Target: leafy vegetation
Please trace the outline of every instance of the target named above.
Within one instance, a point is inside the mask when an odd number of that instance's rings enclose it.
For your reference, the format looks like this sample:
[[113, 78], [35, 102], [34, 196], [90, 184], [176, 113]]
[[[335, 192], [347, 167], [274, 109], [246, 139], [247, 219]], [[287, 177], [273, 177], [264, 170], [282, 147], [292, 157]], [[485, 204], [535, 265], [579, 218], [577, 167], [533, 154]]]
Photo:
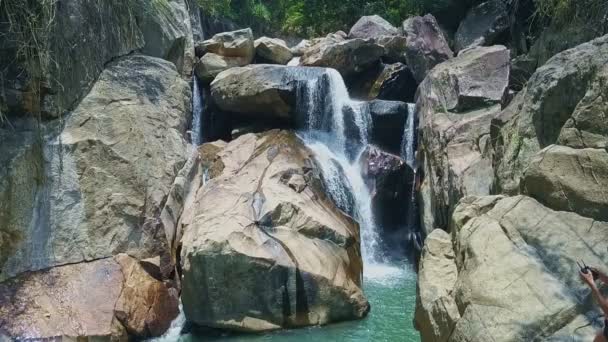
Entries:
[[30, 79], [26, 102], [31, 106], [30, 110], [40, 121], [41, 113], [40, 107], [42, 92], [46, 82], [45, 78], [49, 71], [52, 61], [48, 36], [52, 30], [55, 17], [56, 0], [0, 0], [0, 24], [6, 28], [6, 40], [13, 40], [5, 43], [15, 50], [15, 57], [22, 64], [29, 75]]
[[[604, 26], [603, 29], [607, 28], [608, 24], [608, 1], [604, 0], [534, 0], [534, 4], [536, 8], [537, 14], [543, 20], [554, 24], [561, 27], [566, 26], [574, 22], [587, 23], [591, 26], [596, 26], [598, 23]], [[602, 29], [597, 27], [589, 27], [593, 29]]]
[[322, 35], [339, 30], [347, 30], [363, 15], [377, 14], [388, 20], [394, 25], [399, 26], [403, 20], [409, 16], [420, 13], [448, 0], [435, 1], [425, 0], [345, 0], [341, 1], [329, 0], [198, 0], [201, 7], [208, 15], [226, 17], [244, 26], [248, 26], [260, 32], [269, 33], [283, 33], [309, 37]]

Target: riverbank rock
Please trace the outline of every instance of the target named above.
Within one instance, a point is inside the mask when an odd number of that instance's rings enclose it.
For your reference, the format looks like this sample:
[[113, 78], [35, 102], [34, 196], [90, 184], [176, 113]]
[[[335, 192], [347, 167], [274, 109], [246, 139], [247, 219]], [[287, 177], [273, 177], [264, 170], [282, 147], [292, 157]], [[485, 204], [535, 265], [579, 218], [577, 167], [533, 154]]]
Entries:
[[284, 41], [280, 39], [275, 39], [266, 37], [262, 37], [254, 41], [257, 57], [263, 61], [266, 61], [270, 63], [285, 65], [291, 60], [293, 56], [290, 49], [289, 49]]
[[577, 105], [572, 115], [565, 123], [560, 132], [557, 142], [562, 145], [566, 145], [575, 148], [591, 148], [608, 149], [608, 125], [605, 124], [608, 117], [608, 65], [605, 65], [598, 70], [584, 96]]
[[417, 330], [419, 330], [423, 341], [447, 341], [454, 327], [460, 316], [453, 294], [458, 274], [452, 242], [449, 234], [439, 228], [429, 233], [422, 250], [418, 274], [418, 280], [417, 297], [414, 324]]
[[460, 51], [466, 48], [483, 45], [494, 45], [498, 37], [509, 29], [509, 14], [507, 4], [504, 0], [491, 0], [482, 3], [470, 9], [465, 18], [460, 24], [455, 35], [454, 43], [456, 51]]
[[233, 68], [244, 66], [250, 64], [249, 60], [245, 57], [226, 57], [213, 53], [206, 53], [198, 62], [195, 66], [195, 73], [198, 78], [204, 82], [211, 82], [217, 75], [226, 70]]
[[522, 178], [522, 192], [535, 198], [552, 209], [564, 211], [571, 211], [601, 221], [608, 221], [608, 152], [603, 149], [575, 149], [563, 146], [551, 145], [541, 151], [531, 159], [529, 165]]
[[171, 322], [178, 314], [178, 292], [150, 276], [136, 260], [126, 255], [122, 254], [115, 257], [88, 262], [56, 267], [47, 270], [24, 274], [0, 284], [0, 326], [2, 333], [17, 340], [28, 339], [52, 339], [59, 338], [78, 339], [97, 338], [127, 341], [129, 336], [142, 338], [160, 336], [167, 330]]
[[378, 226], [382, 230], [381, 235], [383, 237], [384, 249], [397, 254], [407, 248], [407, 235], [402, 231], [407, 222], [408, 214], [414, 209], [410, 208], [414, 177], [413, 170], [406, 165], [405, 161], [396, 155], [385, 152], [374, 146], [368, 146], [360, 158], [364, 175], [372, 194], [372, 210]]
[[179, 73], [185, 76], [190, 76], [195, 62], [195, 55], [193, 34], [188, 7], [185, 0], [171, 0], [162, 2], [147, 1], [143, 0], [138, 3], [140, 7], [137, 15], [138, 23], [140, 27], [145, 44], [141, 51], [144, 54], [169, 60], [175, 64]]
[[371, 39], [350, 39], [346, 40], [342, 35], [335, 34], [319, 40], [314, 45], [307, 49], [301, 58], [300, 64], [304, 66], [316, 66], [333, 68], [339, 71], [343, 77], [347, 77], [355, 73], [363, 70], [367, 67], [379, 61], [385, 52], [384, 48], [376, 43]]
[[220, 73], [231, 68], [249, 65], [253, 62], [256, 53], [253, 35], [251, 29], [244, 29], [234, 31], [219, 33], [213, 36], [211, 39], [203, 41], [196, 46], [196, 54], [201, 57], [195, 67], [195, 71], [198, 78], [206, 82], [210, 82]]
[[[437, 329], [427, 321], [420, 329], [431, 334], [430, 340], [446, 341], [487, 341], [497, 336], [506, 341], [556, 340], [559, 336], [581, 336], [577, 326], [593, 325], [597, 328], [600, 323], [588, 319], [598, 315], [592, 304], [589, 289], [580, 281], [575, 260], [585, 260], [587, 264], [602, 265], [608, 254], [608, 245], [604, 237], [608, 230], [608, 223], [582, 217], [576, 214], [551, 210], [530, 197], [520, 196], [506, 198], [495, 196], [491, 197], [469, 197], [464, 199], [454, 212], [451, 225], [453, 253], [424, 254], [420, 265], [452, 265], [455, 259], [457, 276], [453, 290], [443, 292], [449, 302], [456, 302], [459, 315], [453, 315], [450, 306], [431, 306], [434, 302], [421, 298], [418, 314], [438, 319], [446, 317], [457, 319], [455, 324], [443, 325], [454, 329]], [[433, 288], [435, 279], [419, 277], [419, 289]], [[595, 333], [592, 329], [584, 329], [582, 339], [592, 339]], [[446, 250], [449, 243], [444, 243]]]
[[[38, 22], [32, 22], [33, 30], [41, 30], [45, 33], [37, 36], [36, 46], [44, 51], [27, 60], [17, 56], [25, 45], [34, 43], [24, 41], [16, 32], [3, 25], [2, 30], [0, 62], [3, 67], [1, 78], [2, 95], [0, 106], [16, 114], [41, 111], [44, 116], [51, 118], [57, 118], [75, 106], [81, 98], [87, 94], [107, 63], [114, 59], [144, 47], [145, 43], [141, 30], [132, 11], [134, 2], [127, 2], [120, 0], [111, 0], [100, 3], [81, 0], [75, 0], [66, 5], [56, 2], [45, 4], [52, 17], [41, 15], [37, 18]], [[25, 11], [29, 10], [34, 11], [31, 4], [23, 4]], [[33, 90], [40, 88], [41, 95], [37, 97]], [[3, 14], [0, 21], [4, 23], [8, 21]], [[13, 21], [26, 20], [21, 17], [15, 17]]]
[[414, 102], [415, 95], [418, 85], [410, 70], [405, 64], [401, 63], [388, 64], [380, 63], [372, 67], [368, 68], [363, 72], [351, 77], [346, 80], [351, 97], [364, 100], [371, 100], [375, 99], [384, 100], [408, 102], [409, 103]]
[[255, 50], [253, 34], [250, 28], [233, 31], [220, 33], [215, 35], [210, 39], [203, 42], [197, 46], [197, 54], [206, 53], [214, 53], [226, 57], [240, 57], [251, 63], [255, 55]]
[[377, 15], [370, 16], [364, 16], [359, 19], [352, 27], [348, 35], [350, 39], [358, 38], [365, 39], [374, 38], [382, 36], [392, 36], [399, 35], [400, 31], [395, 27], [383, 18]]
[[54, 266], [104, 258], [123, 252], [141, 259], [163, 254], [168, 250], [163, 228], [158, 219], [161, 207], [177, 173], [186, 159], [186, 143], [184, 136], [190, 111], [190, 88], [177, 72], [174, 64], [161, 59], [138, 55], [134, 55], [117, 61], [107, 67], [89, 93], [71, 114], [64, 117], [62, 125], [53, 122], [43, 125], [38, 132], [35, 124], [15, 130], [9, 129], [0, 134], [9, 138], [2, 143], [0, 155], [9, 157], [9, 165], [1, 171], [5, 175], [0, 182], [0, 232], [10, 238], [9, 245], [13, 251], [1, 265], [0, 279], [6, 279], [27, 271], [35, 271]]
[[392, 153], [399, 154], [404, 130], [407, 117], [414, 114], [409, 112], [407, 103], [396, 101], [373, 100], [368, 103], [372, 121], [371, 142]]
[[373, 84], [368, 95], [371, 98], [386, 100], [409, 102], [409, 103], [414, 102], [417, 86], [411, 70], [405, 65], [401, 63], [397, 63], [384, 66], [383, 70]]
[[418, 83], [422, 82], [428, 72], [435, 66], [453, 57], [453, 53], [438, 24], [434, 17], [429, 14], [422, 17], [412, 17], [403, 22], [403, 29], [406, 40], [406, 58], [408, 67], [411, 69], [414, 76]]
[[[532, 75], [525, 89], [520, 92], [512, 102], [493, 122], [494, 130], [492, 138], [495, 146], [496, 154], [494, 162], [496, 170], [496, 191], [511, 194], [518, 193], [520, 179], [531, 160], [538, 151], [557, 142], [575, 147], [603, 147], [606, 141], [605, 125], [598, 123], [605, 122], [605, 100], [606, 84], [602, 81], [606, 76], [606, 65], [608, 61], [608, 35], [557, 54]], [[580, 129], [576, 124], [580, 118]]]
[[259, 118], [272, 119], [282, 122], [295, 123], [297, 110], [296, 105], [298, 93], [298, 87], [309, 81], [328, 82], [321, 79], [329, 69], [319, 68], [290, 67], [274, 65], [252, 65], [244, 67], [232, 69], [219, 74], [211, 85], [211, 96], [213, 100], [222, 111], [238, 113], [251, 118]]
[[266, 331], [280, 328], [322, 324], [364, 317], [370, 308], [361, 289], [362, 263], [359, 248], [359, 230], [357, 224], [338, 209], [324, 193], [309, 152], [293, 133], [274, 130], [261, 135], [247, 134], [229, 143], [214, 155], [210, 155], [216, 168], [215, 176], [199, 190], [193, 208], [193, 220], [185, 229], [182, 245], [183, 292], [182, 299], [186, 316], [189, 321], [201, 326], [240, 331]]
[[494, 177], [492, 162], [493, 153], [490, 137], [492, 119], [500, 112], [509, 85], [509, 50], [502, 46], [480, 47], [462, 52], [456, 57], [435, 67], [420, 86], [417, 107], [422, 135], [420, 150], [423, 157], [424, 173], [426, 178], [421, 190], [424, 199], [422, 203], [423, 225], [428, 232], [435, 228], [447, 228], [451, 212], [462, 197], [472, 195], [489, 195], [492, 188]]
[[303, 40], [299, 42], [299, 43], [289, 49], [294, 57], [300, 57], [304, 54], [307, 49], [314, 45], [314, 41], [310, 40], [303, 39]]

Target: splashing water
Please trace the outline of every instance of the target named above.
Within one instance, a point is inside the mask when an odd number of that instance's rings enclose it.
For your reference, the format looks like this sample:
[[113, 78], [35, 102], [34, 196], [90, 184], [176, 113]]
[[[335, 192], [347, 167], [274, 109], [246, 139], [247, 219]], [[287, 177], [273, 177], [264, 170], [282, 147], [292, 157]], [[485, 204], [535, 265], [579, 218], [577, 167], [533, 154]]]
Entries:
[[309, 137], [303, 135], [302, 139], [313, 153], [323, 175], [327, 190], [334, 200], [337, 206], [357, 219], [360, 225], [361, 253], [367, 271], [369, 265], [377, 263], [380, 253], [378, 249], [379, 239], [372, 211], [372, 197], [363, 177], [358, 157], [351, 161], [342, 153], [334, 152], [321, 140]]
[[[360, 223], [361, 249], [365, 270], [370, 265], [378, 263], [382, 257], [378, 248], [380, 240], [372, 210], [372, 195], [364, 179], [360, 160], [362, 153], [367, 146], [371, 129], [371, 117], [367, 103], [351, 100], [348, 91], [340, 74], [335, 69], [328, 69], [321, 79], [305, 82], [305, 95], [298, 105], [306, 111], [307, 123], [305, 131], [300, 133], [300, 137], [313, 153], [322, 173], [327, 190], [336, 205], [356, 219]], [[320, 99], [320, 94], [324, 94], [324, 100]]]
[[150, 342], [174, 342], [179, 340], [182, 330], [186, 323], [186, 318], [183, 309], [181, 301], [180, 300], [179, 309], [179, 313], [177, 317], [172, 321], [170, 326], [168, 330], [160, 337], [148, 340]]

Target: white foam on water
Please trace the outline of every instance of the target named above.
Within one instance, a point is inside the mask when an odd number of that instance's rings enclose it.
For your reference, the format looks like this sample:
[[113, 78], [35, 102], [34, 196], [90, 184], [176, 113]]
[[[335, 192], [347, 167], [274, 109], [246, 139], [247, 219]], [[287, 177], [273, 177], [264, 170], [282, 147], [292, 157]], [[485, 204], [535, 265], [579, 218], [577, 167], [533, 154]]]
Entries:
[[364, 280], [368, 282], [373, 282], [373, 283], [388, 287], [392, 287], [397, 286], [405, 280], [415, 277], [414, 271], [407, 265], [383, 263], [368, 263], [364, 265]]
[[[350, 99], [348, 90], [340, 74], [335, 69], [327, 69], [325, 75], [328, 81], [324, 96], [332, 102], [326, 107], [323, 101], [318, 100], [321, 90], [322, 82], [307, 82], [305, 86], [310, 87], [306, 92], [310, 98], [305, 102], [308, 106], [308, 131], [301, 137], [307, 146], [311, 149], [323, 175], [327, 190], [338, 206], [351, 213], [360, 224], [361, 252], [364, 264], [377, 262], [380, 258], [378, 250], [379, 242], [379, 236], [372, 210], [372, 195], [363, 177], [363, 170], [360, 161], [361, 154], [367, 146], [371, 129], [371, 116], [367, 103]], [[307, 134], [312, 130], [319, 130], [328, 134], [324, 139], [314, 134]], [[350, 136], [353, 132], [347, 132], [348, 124], [357, 131], [357, 140]], [[351, 122], [347, 123], [345, 112], [353, 115]], [[326, 115], [331, 115], [328, 120], [322, 120]]]

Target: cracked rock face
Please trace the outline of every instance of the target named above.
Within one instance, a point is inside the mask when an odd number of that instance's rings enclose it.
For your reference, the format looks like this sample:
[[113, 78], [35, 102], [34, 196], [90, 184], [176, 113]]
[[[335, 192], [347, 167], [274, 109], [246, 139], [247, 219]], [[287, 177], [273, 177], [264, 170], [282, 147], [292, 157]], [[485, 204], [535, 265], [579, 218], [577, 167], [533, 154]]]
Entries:
[[549, 207], [557, 210], [570, 211], [608, 223], [608, 152], [603, 149], [575, 149], [565, 146], [551, 145], [534, 156], [525, 172], [521, 182], [522, 192], [535, 198]]
[[117, 341], [127, 341], [127, 332], [132, 336], [143, 338], [161, 335], [169, 326], [178, 313], [178, 295], [176, 290], [159, 281], [146, 272], [138, 261], [124, 254], [120, 254], [114, 257], [88, 262], [56, 267], [48, 270], [25, 274], [0, 284], [0, 332], [16, 339], [75, 338], [100, 338]]
[[65, 117], [61, 126], [52, 122], [41, 129], [42, 143], [38, 143], [38, 132], [30, 126], [0, 131], [4, 143], [1, 147], [0, 158], [8, 166], [0, 171], [0, 281], [27, 271], [34, 271], [55, 266], [110, 257], [119, 253], [126, 253], [140, 259], [154, 257], [167, 251], [166, 237], [158, 216], [175, 177], [186, 159], [185, 127], [190, 110], [190, 89], [170, 62], [156, 58], [134, 55], [117, 61], [106, 68], [90, 92], [73, 112]]
[[363, 317], [370, 309], [361, 289], [362, 263], [359, 248], [359, 230], [356, 223], [336, 208], [324, 192], [308, 151], [292, 132], [271, 131], [262, 135], [246, 134], [229, 143], [213, 155], [206, 153], [201, 162], [221, 166], [212, 179], [199, 189], [193, 204], [185, 210], [184, 215], [193, 218], [184, 229], [182, 241], [182, 298], [187, 319], [200, 326], [242, 331], [264, 331], [287, 327], [314, 325]]
[[490, 194], [494, 178], [492, 159], [493, 150], [490, 143], [491, 121], [500, 111], [508, 87], [509, 75], [509, 51], [503, 45], [491, 47], [479, 47], [462, 52], [456, 57], [435, 67], [429, 74], [420, 86], [417, 106], [422, 134], [420, 149], [423, 155], [425, 179], [421, 189], [423, 199], [422, 208], [424, 229], [429, 232], [438, 227], [447, 229], [449, 217], [461, 198], [473, 195], [479, 196]]
[[[466, 197], [455, 210], [451, 224], [452, 233], [450, 242], [445, 233], [434, 233], [430, 235], [421, 260], [421, 274], [418, 285], [420, 289], [416, 315], [418, 324], [423, 323], [423, 335], [430, 341], [470, 342], [493, 341], [498, 335], [501, 341], [559, 340], [567, 336], [569, 340], [592, 340], [601, 322], [591, 321], [589, 317], [599, 316], [591, 304], [590, 293], [580, 281], [575, 260], [582, 260], [591, 265], [603, 265], [608, 255], [606, 236], [608, 232], [608, 223], [586, 218], [573, 213], [554, 211], [527, 196], [507, 197]], [[426, 276], [428, 272], [446, 273], [450, 277]]]
[[607, 35], [555, 55], [532, 75], [527, 85], [493, 122], [495, 129], [492, 138], [495, 143], [496, 156], [494, 162], [496, 170], [496, 183], [497, 191], [510, 194], [518, 193], [520, 179], [531, 160], [539, 151], [548, 146], [556, 143], [576, 148], [606, 148], [608, 136], [606, 99], [608, 88], [606, 83], [608, 56], [608, 35]]

